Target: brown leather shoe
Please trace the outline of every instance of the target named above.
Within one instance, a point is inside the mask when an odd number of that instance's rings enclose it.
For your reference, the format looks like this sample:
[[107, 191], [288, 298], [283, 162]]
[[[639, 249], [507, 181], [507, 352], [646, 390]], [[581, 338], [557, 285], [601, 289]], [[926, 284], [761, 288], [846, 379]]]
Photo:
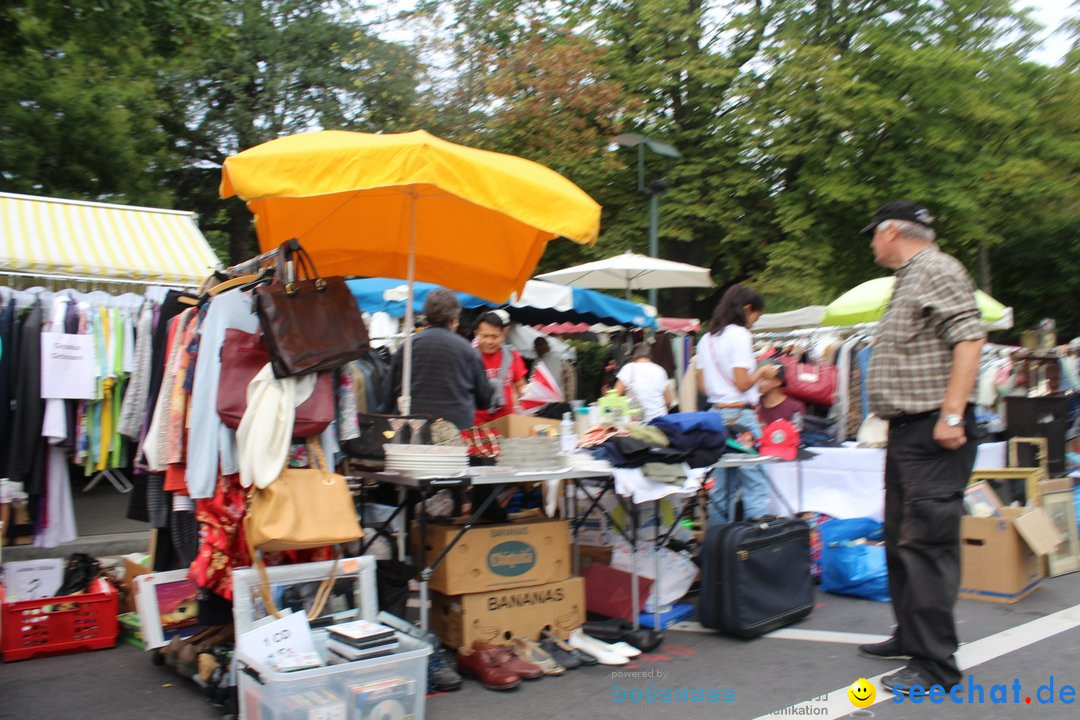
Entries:
[[463, 648], [459, 648], [457, 658], [458, 672], [462, 675], [473, 676], [483, 684], [485, 688], [492, 690], [510, 690], [520, 685], [521, 677], [504, 666], [497, 654], [489, 647], [477, 642], [470, 652]]
[[543, 669], [515, 655], [509, 647], [500, 645], [485, 645], [478, 640], [474, 645], [474, 650], [481, 647], [488, 650], [495, 656], [502, 667], [526, 680], [535, 680], [543, 677], [544, 673]]

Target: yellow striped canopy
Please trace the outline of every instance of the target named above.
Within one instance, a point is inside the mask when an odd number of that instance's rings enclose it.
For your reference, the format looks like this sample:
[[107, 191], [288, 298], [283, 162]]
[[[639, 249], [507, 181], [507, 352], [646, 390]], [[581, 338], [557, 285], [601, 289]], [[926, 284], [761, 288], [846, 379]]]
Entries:
[[[222, 197], [240, 196], [254, 215], [261, 250], [267, 251], [294, 237], [311, 254], [320, 274], [416, 279], [502, 303], [524, 287], [549, 241], [561, 236], [582, 244], [596, 242], [602, 208], [583, 191], [553, 170], [523, 158], [454, 144], [422, 131], [395, 134], [319, 131], [278, 138], [225, 159], [220, 189]], [[410, 257], [416, 262], [410, 273]]]
[[2, 273], [18, 276], [23, 274], [47, 280], [121, 281], [125, 283], [197, 286], [221, 263], [199, 230], [191, 212], [127, 206], [0, 193], [0, 283], [4, 280]]

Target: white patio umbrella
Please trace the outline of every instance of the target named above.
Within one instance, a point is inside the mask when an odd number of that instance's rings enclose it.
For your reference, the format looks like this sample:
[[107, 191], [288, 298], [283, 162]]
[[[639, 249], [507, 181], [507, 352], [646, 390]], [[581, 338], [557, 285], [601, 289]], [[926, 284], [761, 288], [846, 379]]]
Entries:
[[539, 275], [535, 278], [572, 286], [597, 289], [623, 289], [628, 298], [632, 290], [644, 290], [677, 287], [711, 287], [713, 283], [709, 269], [684, 263], [665, 260], [628, 252], [623, 254]]

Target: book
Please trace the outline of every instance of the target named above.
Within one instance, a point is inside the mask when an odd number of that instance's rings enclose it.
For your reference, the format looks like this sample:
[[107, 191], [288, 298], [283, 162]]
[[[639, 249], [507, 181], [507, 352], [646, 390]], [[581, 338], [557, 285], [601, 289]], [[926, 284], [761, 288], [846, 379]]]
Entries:
[[391, 628], [381, 624], [363, 620], [358, 620], [333, 626], [326, 628], [334, 639], [356, 646], [366, 646], [382, 640], [393, 640], [395, 631]]
[[391, 654], [401, 645], [396, 640], [378, 645], [371, 646], [367, 648], [357, 648], [345, 643], [340, 642], [333, 639], [327, 639], [326, 647], [331, 652], [349, 661], [361, 660]]

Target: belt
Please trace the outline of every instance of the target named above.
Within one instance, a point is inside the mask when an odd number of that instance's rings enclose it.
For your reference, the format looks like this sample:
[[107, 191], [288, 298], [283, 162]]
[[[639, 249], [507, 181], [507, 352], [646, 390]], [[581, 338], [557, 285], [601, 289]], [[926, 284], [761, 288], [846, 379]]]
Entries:
[[742, 403], [714, 404], [713, 407], [717, 409], [751, 409], [753, 406], [749, 403]]
[[887, 418], [891, 425], [902, 425], [926, 419], [939, 413], [939, 410], [932, 410], [918, 413], [903, 414]]

